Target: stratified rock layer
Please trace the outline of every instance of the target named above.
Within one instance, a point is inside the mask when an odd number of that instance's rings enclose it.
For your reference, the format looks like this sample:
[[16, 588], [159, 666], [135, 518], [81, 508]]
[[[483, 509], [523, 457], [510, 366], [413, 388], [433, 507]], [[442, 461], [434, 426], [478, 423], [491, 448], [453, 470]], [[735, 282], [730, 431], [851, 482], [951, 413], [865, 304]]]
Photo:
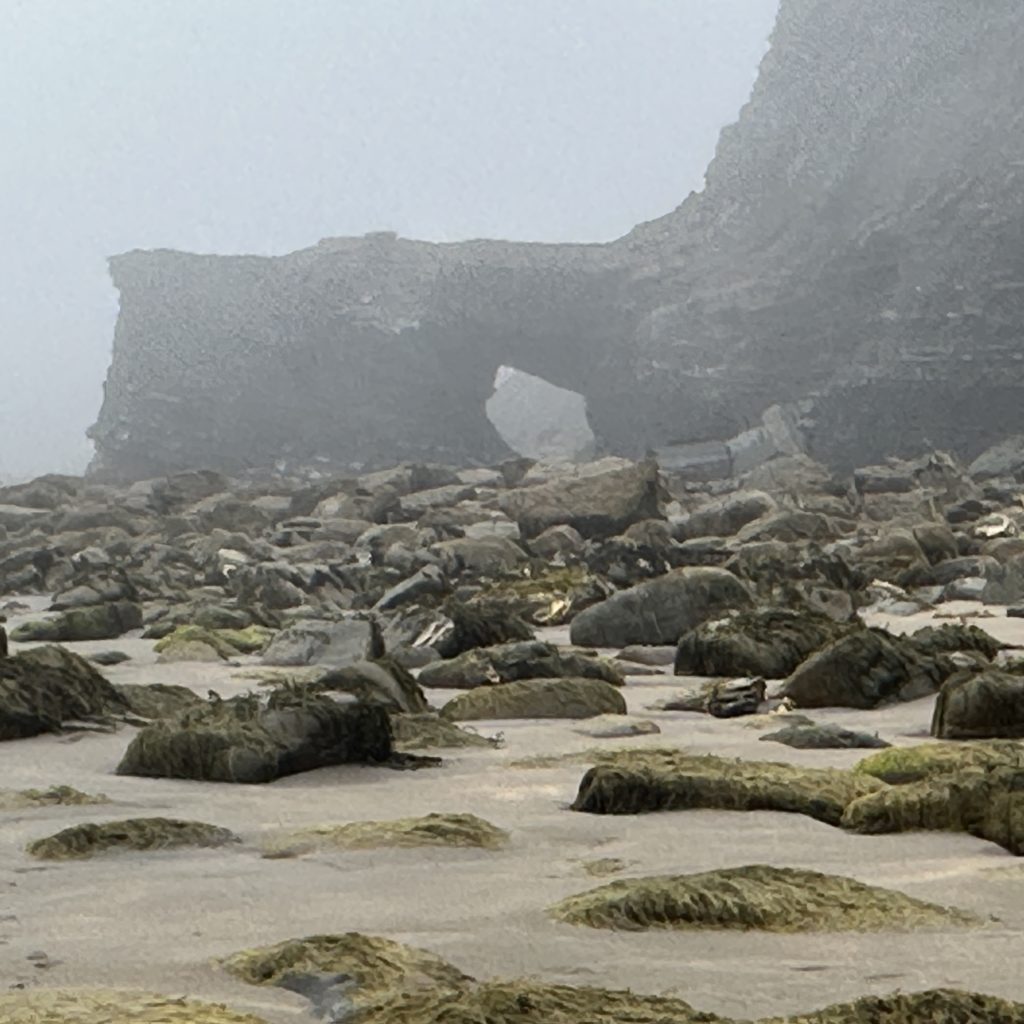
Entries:
[[971, 457], [1018, 427], [1024, 371], [1019, 328], [1024, 307], [1024, 132], [1019, 130], [1024, 97], [1024, 10], [1016, 0], [967, 5], [953, 0], [871, 0], [839, 5], [812, 0], [783, 0], [768, 56], [739, 122], [724, 131], [704, 189], [667, 216], [607, 245], [539, 245], [484, 241], [437, 245], [379, 235], [333, 240], [281, 257], [229, 257], [134, 251], [111, 260], [121, 304], [104, 404], [94, 429], [98, 471], [133, 477], [200, 463], [233, 470], [289, 457], [382, 463], [424, 457], [466, 463], [494, 461], [509, 451], [484, 413], [498, 366], [512, 366], [582, 395], [599, 447], [631, 455], [672, 442], [742, 436], [721, 452], [732, 468], [795, 443], [835, 468], [870, 463], [929, 444]]

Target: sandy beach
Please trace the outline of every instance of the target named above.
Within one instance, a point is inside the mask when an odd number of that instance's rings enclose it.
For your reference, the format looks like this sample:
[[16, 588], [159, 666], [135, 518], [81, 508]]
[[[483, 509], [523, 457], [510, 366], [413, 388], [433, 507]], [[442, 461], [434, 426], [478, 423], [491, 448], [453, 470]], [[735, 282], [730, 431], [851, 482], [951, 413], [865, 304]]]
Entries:
[[[360, 766], [325, 768], [258, 787], [120, 777], [112, 773], [134, 730], [49, 736], [0, 744], [0, 773], [8, 789], [66, 784], [111, 797], [112, 804], [5, 812], [0, 850], [0, 977], [8, 985], [137, 987], [227, 1003], [278, 1024], [314, 1020], [306, 1000], [285, 990], [246, 986], [216, 967], [215, 959], [241, 949], [311, 934], [361, 931], [430, 949], [478, 979], [523, 977], [679, 996], [700, 1009], [741, 1018], [805, 1011], [865, 994], [948, 986], [1024, 1000], [1024, 979], [1016, 969], [1024, 937], [1024, 864], [994, 844], [956, 833], [856, 836], [796, 814], [689, 811], [618, 817], [568, 811], [586, 764], [569, 762], [546, 768], [515, 767], [519, 759], [604, 747], [673, 746], [697, 753], [848, 768], [866, 753], [858, 750], [805, 751], [765, 742], [743, 719], [721, 720], [694, 713], [648, 711], [653, 702], [695, 682], [665, 674], [629, 677], [625, 691], [629, 712], [656, 721], [662, 733], [629, 739], [596, 740], [576, 733], [577, 723], [566, 721], [480, 722], [478, 732], [505, 736], [502, 748], [442, 751], [443, 767], [406, 772]], [[620, 858], [629, 875], [684, 873], [759, 863], [837, 873], [993, 919], [985, 928], [905, 934], [783, 935], [729, 932], [605, 932], [553, 922], [544, 911], [555, 901], [599, 884], [582, 865], [595, 858]], [[471, 812], [512, 833], [508, 847], [500, 851], [432, 849], [321, 852], [288, 859], [264, 859], [260, 843], [278, 829], [443, 812]], [[243, 842], [218, 849], [106, 855], [82, 862], [40, 863], [23, 852], [26, 844], [74, 823], [153, 815], [193, 819], [230, 828]], [[174, 683], [227, 696], [250, 689], [246, 657], [236, 664], [157, 664], [149, 641], [122, 637], [122, 641], [69, 644], [81, 654], [117, 647], [133, 659], [103, 672], [114, 682]], [[897, 745], [926, 741], [934, 697], [877, 711], [834, 709], [812, 713], [815, 720], [866, 729]], [[1024, 624], [994, 607], [995, 618], [970, 619], [1005, 641], [1024, 644]], [[925, 625], [932, 615], [872, 621], [898, 632]], [[440, 707], [454, 692], [428, 690], [431, 703]], [[546, 630], [541, 638], [566, 643], [566, 630]], [[964, 604], [944, 607], [946, 614], [981, 608]]]

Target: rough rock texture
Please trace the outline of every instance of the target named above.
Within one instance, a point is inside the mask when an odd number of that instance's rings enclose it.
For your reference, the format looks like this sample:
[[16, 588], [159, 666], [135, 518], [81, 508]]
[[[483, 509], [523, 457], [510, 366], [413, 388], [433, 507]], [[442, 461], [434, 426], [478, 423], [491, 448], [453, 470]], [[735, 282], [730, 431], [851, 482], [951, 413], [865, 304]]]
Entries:
[[550, 910], [554, 917], [571, 924], [622, 930], [644, 930], [653, 928], [762, 930], [771, 932], [911, 930], [932, 926], [980, 923], [972, 915], [916, 900], [901, 893], [872, 886], [848, 878], [811, 871], [753, 865], [688, 875], [622, 879], [562, 901]]
[[937, 738], [951, 740], [1002, 738], [1012, 739], [1024, 738], [1024, 676], [993, 669], [981, 672], [963, 671], [952, 676], [944, 683], [937, 698], [931, 728], [932, 735]]
[[26, 851], [36, 858], [55, 860], [87, 858], [111, 850], [153, 850], [186, 846], [213, 847], [239, 841], [237, 837], [227, 829], [199, 822], [160, 818], [137, 818], [99, 824], [85, 823], [72, 826], [56, 834], [31, 843]]
[[584, 719], [606, 714], [627, 714], [626, 701], [616, 687], [602, 680], [586, 678], [543, 679], [523, 680], [477, 688], [460, 694], [443, 707], [442, 715], [450, 720], [461, 721], [492, 719], [546, 718]]
[[493, 462], [510, 452], [484, 413], [498, 367], [507, 364], [582, 394], [599, 447], [636, 456], [665, 442], [740, 437], [722, 448], [727, 469], [797, 442], [825, 463], [850, 468], [934, 444], [973, 458], [1015, 423], [1024, 365], [1020, 360], [1023, 133], [1018, 130], [1024, 77], [1017, 56], [1024, 42], [1024, 12], [1016, 0], [989, 0], [982, 9], [950, 0], [871, 0], [838, 6], [807, 0], [783, 0], [768, 56], [739, 122], [724, 131], [704, 189], [672, 213], [606, 245], [537, 245], [482, 241], [436, 245], [381, 234], [334, 240], [282, 257], [231, 257], [137, 250], [110, 261], [121, 304], [104, 404], [94, 428], [97, 470], [138, 478], [202, 463], [231, 470], [284, 458], [385, 462], [428, 456], [454, 462]]

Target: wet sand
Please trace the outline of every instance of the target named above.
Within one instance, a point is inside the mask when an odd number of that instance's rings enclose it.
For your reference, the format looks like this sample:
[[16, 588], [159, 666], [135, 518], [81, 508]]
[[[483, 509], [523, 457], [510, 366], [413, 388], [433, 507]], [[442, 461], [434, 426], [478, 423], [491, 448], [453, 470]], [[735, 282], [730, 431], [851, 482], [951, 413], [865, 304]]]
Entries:
[[[579, 814], [567, 810], [586, 766], [577, 763], [542, 769], [510, 767], [518, 759], [597, 747], [678, 746], [694, 752], [817, 766], [850, 767], [865, 751], [802, 751], [763, 741], [742, 719], [723, 721], [697, 714], [647, 711], [647, 706], [689, 684], [669, 675], [630, 677], [625, 693], [630, 712], [657, 721], [661, 735], [599, 741], [573, 732], [579, 722], [474, 722], [479, 733], [504, 733], [503, 748], [441, 751], [445, 767], [410, 772], [355, 766], [319, 770], [258, 787], [119, 777], [111, 773], [135, 730], [44, 737], [0, 744], [0, 785], [11, 789], [66, 784], [111, 797], [114, 804], [7, 812], [0, 816], [0, 975], [5, 985], [112, 985], [225, 1002], [279, 1024], [314, 1020], [303, 998], [281, 990], [255, 988], [230, 979], [212, 960], [242, 948], [315, 933], [363, 931], [431, 949], [476, 978], [530, 976], [573, 985], [593, 985], [680, 996], [699, 1008], [741, 1018], [792, 1013], [867, 994], [945, 986], [966, 988], [1024, 1001], [1024, 976], [1016, 969], [1024, 943], [1024, 862], [985, 840], [942, 832], [858, 837], [796, 814], [693, 811], [617, 817]], [[787, 936], [720, 932], [613, 933], [554, 923], [544, 913], [550, 903], [602, 883], [585, 873], [581, 860], [621, 857], [628, 875], [683, 873], [754, 863], [806, 868], [844, 875], [999, 919], [983, 929], [901, 934]], [[320, 853], [293, 859], [262, 859], [260, 839], [277, 828], [443, 812], [472, 812], [512, 832], [504, 851], [390, 850]], [[45, 863], [27, 857], [24, 844], [74, 823], [145, 815], [190, 818], [231, 828], [244, 842], [227, 848], [106, 856], [83, 862]], [[147, 640], [68, 644], [79, 653], [118, 648], [134, 660], [102, 671], [114, 682], [176, 683], [226, 696], [250, 689], [254, 682], [237, 676], [257, 659], [239, 658], [239, 665], [157, 664]], [[815, 720], [869, 730], [900, 746], [926, 740], [934, 698], [877, 711], [830, 710], [810, 713]], [[1024, 645], [1024, 621], [998, 617], [968, 619], [1002, 639]], [[924, 614], [877, 623], [902, 632], [933, 621]], [[27, 956], [46, 952], [50, 965], [39, 969]], [[454, 691], [427, 691], [439, 707]], [[565, 630], [543, 637], [565, 641]], [[981, 608], [962, 602], [953, 611]]]

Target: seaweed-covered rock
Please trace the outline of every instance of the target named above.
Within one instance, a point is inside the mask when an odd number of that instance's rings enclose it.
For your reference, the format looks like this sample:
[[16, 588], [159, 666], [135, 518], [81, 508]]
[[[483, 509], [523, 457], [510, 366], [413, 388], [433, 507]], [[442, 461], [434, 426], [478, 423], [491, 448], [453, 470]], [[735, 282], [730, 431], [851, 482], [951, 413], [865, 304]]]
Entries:
[[26, 851], [34, 857], [51, 860], [82, 859], [112, 850], [127, 850], [144, 851], [186, 846], [214, 847], [240, 841], [233, 833], [226, 829], [200, 822], [176, 820], [156, 817], [129, 819], [98, 824], [94, 823], [77, 824], [48, 837], [29, 844]]
[[760, 741], [777, 742], [798, 749], [845, 749], [868, 748], [888, 748], [890, 744], [876, 735], [847, 729], [834, 724], [798, 723], [788, 725], [777, 731], [759, 736]]
[[460, 727], [433, 712], [418, 714], [394, 714], [390, 716], [395, 750], [410, 751], [437, 748], [496, 747], [500, 741]]
[[380, 652], [375, 648], [376, 638], [372, 622], [364, 616], [350, 615], [337, 620], [300, 620], [277, 634], [262, 655], [262, 664], [274, 666], [299, 666], [315, 664], [338, 668], [371, 658]]
[[265, 845], [265, 855], [278, 857], [293, 856], [322, 849], [359, 850], [387, 847], [442, 847], [498, 849], [507, 843], [509, 836], [507, 832], [472, 814], [447, 814], [427, 814], [422, 817], [377, 821], [366, 821], [337, 825], [314, 826], [271, 837]]
[[894, 747], [863, 759], [852, 769], [855, 773], [869, 775], [890, 784], [899, 785], [923, 780], [975, 767], [983, 769], [1001, 766], [1015, 766], [1024, 768], [1024, 743], [1004, 740], [987, 742], [959, 743], [925, 743], [907, 747]]
[[758, 1024], [925, 1024], [981, 1024], [985, 1022], [1004, 1024], [1024, 1024], [1024, 1004], [1011, 1002], [987, 995], [948, 989], [935, 989], [916, 993], [898, 993], [886, 996], [868, 996], [850, 1003], [838, 1004], [814, 1012], [783, 1018], [764, 1020]]
[[114, 684], [114, 688], [124, 699], [131, 713], [143, 718], [154, 719], [173, 717], [190, 708], [203, 703], [203, 699], [187, 687], [171, 684], [151, 683], [153, 684]]
[[253, 695], [206, 703], [175, 718], [154, 722], [135, 735], [117, 769], [117, 774], [258, 784], [283, 776], [327, 766], [354, 762], [383, 763], [391, 756], [391, 731], [386, 709], [378, 704], [339, 703], [324, 695], [312, 695], [286, 688], [273, 691], [266, 704]]
[[49, 619], [24, 623], [11, 633], [11, 639], [18, 642], [40, 641], [50, 643], [55, 643], [113, 639], [142, 626], [142, 612], [138, 605], [125, 601], [118, 601], [88, 607], [69, 609]]
[[679, 752], [637, 751], [621, 754], [586, 771], [571, 809], [587, 813], [623, 814], [686, 809], [767, 810], [801, 813], [833, 825], [838, 825], [847, 806], [857, 798], [886, 788], [884, 783], [870, 777], [833, 769], [809, 769], [781, 763], [736, 761], [710, 756], [689, 756]]
[[911, 636], [914, 646], [924, 654], [933, 655], [963, 651], [976, 652], [989, 659], [995, 658], [1000, 652], [1008, 646], [977, 626], [957, 623], [944, 623], [939, 626], [926, 626], [914, 632]]
[[637, 464], [597, 473], [560, 476], [546, 483], [508, 490], [499, 499], [501, 510], [518, 523], [525, 537], [537, 536], [552, 526], [570, 525], [584, 538], [607, 537], [619, 534], [634, 522], [661, 517], [662, 487], [657, 462], [651, 459]]
[[608, 659], [589, 657], [571, 652], [561, 651], [555, 645], [537, 641], [524, 641], [468, 651], [454, 658], [426, 665], [418, 677], [420, 684], [427, 687], [465, 689], [524, 679], [571, 677], [602, 679], [614, 685], [622, 685], [624, 680], [620, 672]]
[[918, 699], [936, 692], [947, 677], [955, 671], [955, 665], [946, 655], [928, 656], [920, 653], [912, 641], [893, 636], [880, 629], [858, 629], [831, 643], [804, 661], [785, 681], [782, 692], [801, 708], [830, 707], [839, 706], [868, 709], [887, 703]]
[[702, 623], [680, 637], [675, 659], [675, 674], [710, 676], [760, 676], [771, 679], [784, 678], [794, 671], [806, 658], [826, 644], [849, 632], [850, 627], [839, 624], [826, 616], [783, 609], [759, 609], [740, 612], [736, 615]]
[[[352, 932], [338, 935], [319, 935], [285, 941], [271, 946], [242, 951], [226, 958], [222, 963], [229, 973], [250, 984], [278, 986], [307, 995], [322, 1013], [332, 1007], [336, 994], [330, 991], [336, 984], [340, 989], [337, 1002], [349, 1012], [362, 1014], [375, 1005], [397, 997], [405, 992], [431, 994], [436, 999], [462, 991], [473, 980], [435, 954], [386, 939]], [[396, 1016], [387, 1019], [404, 1022], [408, 1017]]]
[[419, 683], [408, 671], [392, 659], [386, 658], [374, 662], [360, 661], [339, 669], [333, 669], [308, 686], [313, 692], [341, 692], [349, 694], [364, 702], [381, 704], [390, 711], [412, 713], [427, 712], [428, 703]]
[[0, 993], [0, 1018], [7, 1024], [137, 1024], [153, 1024], [156, 1020], [163, 1024], [267, 1024], [263, 1018], [232, 1011], [223, 1005], [185, 999], [180, 996], [166, 996], [133, 990], [122, 991], [91, 988], [83, 989], [57, 989], [33, 988], [28, 990]]
[[489, 602], [482, 596], [469, 602], [464, 602], [453, 599], [445, 604], [443, 616], [423, 639], [444, 658], [451, 658], [478, 647], [488, 647], [516, 641], [526, 641], [534, 639], [533, 630], [502, 601]]
[[30, 737], [46, 732], [59, 732], [64, 724], [73, 721], [97, 721], [108, 723], [128, 710], [126, 701], [88, 661], [59, 646], [43, 646], [0, 659], [0, 740]]
[[442, 709], [442, 716], [455, 721], [490, 719], [546, 718], [582, 719], [610, 713], [625, 714], [627, 710], [625, 700], [617, 688], [600, 679], [551, 678], [517, 681], [478, 688], [458, 695]]
[[1024, 738], [1024, 676], [995, 669], [982, 671], [964, 670], [953, 675], [943, 684], [936, 701], [931, 728], [932, 736], [942, 739]]
[[653, 928], [762, 930], [771, 932], [902, 931], [953, 924], [964, 925], [981, 923], [971, 915], [914, 899], [895, 891], [867, 885], [850, 878], [788, 868], [753, 865], [688, 875], [623, 879], [565, 899], [551, 908], [552, 917], [571, 924], [620, 930], [644, 930]]
[[104, 804], [110, 801], [105, 795], [91, 795], [65, 785], [58, 785], [45, 790], [36, 789], [18, 790], [0, 789], [0, 810], [5, 811], [54, 806], [80, 806]]
[[996, 767], [991, 769], [973, 768], [936, 776], [905, 785], [891, 786], [851, 802], [844, 813], [841, 823], [842, 827], [857, 832], [873, 834], [920, 830], [963, 831], [998, 844], [1018, 856], [1024, 855], [1024, 768]]
[[573, 619], [570, 631], [571, 641], [578, 645], [621, 648], [631, 644], [676, 644], [683, 633], [708, 620], [750, 605], [751, 597], [745, 585], [729, 571], [711, 567], [685, 567], [617, 593], [582, 612]]

